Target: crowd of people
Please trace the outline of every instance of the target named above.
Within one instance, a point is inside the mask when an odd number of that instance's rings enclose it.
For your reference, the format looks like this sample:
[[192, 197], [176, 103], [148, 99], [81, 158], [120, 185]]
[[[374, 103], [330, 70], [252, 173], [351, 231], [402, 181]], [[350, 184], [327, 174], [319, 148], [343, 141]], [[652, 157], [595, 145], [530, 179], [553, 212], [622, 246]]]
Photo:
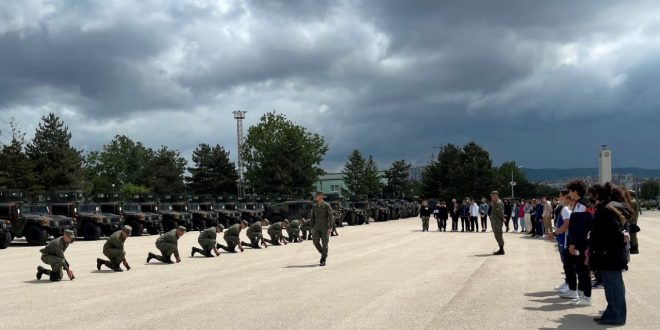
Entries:
[[602, 325], [622, 325], [626, 323], [627, 314], [624, 282], [622, 273], [628, 270], [629, 255], [640, 253], [636, 234], [640, 230], [637, 223], [641, 210], [634, 193], [609, 183], [588, 187], [584, 181], [573, 181], [552, 201], [545, 197], [528, 200], [499, 199], [499, 195], [495, 190], [491, 195], [491, 201], [467, 198], [460, 202], [454, 198], [448, 205], [445, 201], [428, 200], [422, 201], [422, 231], [429, 231], [428, 218], [432, 215], [437, 219], [437, 231], [447, 232], [447, 222], [451, 219], [451, 231], [458, 232], [460, 219], [460, 232], [479, 232], [479, 223], [483, 232], [487, 231], [489, 217], [500, 248], [494, 255], [504, 255], [502, 235], [503, 230], [526, 234], [533, 238], [546, 239], [557, 244], [565, 278], [563, 283], [555, 289], [562, 298], [569, 299], [572, 306], [588, 306], [592, 304], [591, 295], [592, 288], [604, 288], [607, 307], [595, 321]]

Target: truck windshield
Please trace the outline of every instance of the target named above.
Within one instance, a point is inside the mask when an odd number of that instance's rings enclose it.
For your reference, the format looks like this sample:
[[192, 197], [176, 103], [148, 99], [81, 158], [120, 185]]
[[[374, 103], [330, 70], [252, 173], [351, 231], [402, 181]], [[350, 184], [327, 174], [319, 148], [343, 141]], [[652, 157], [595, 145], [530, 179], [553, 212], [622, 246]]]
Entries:
[[21, 212], [25, 214], [35, 213], [42, 214], [48, 214], [49, 210], [48, 206], [44, 205], [25, 205], [21, 207]]
[[99, 207], [95, 204], [80, 204], [79, 207], [79, 211], [81, 212], [90, 213], [94, 213], [99, 211]]
[[139, 204], [124, 204], [124, 211], [131, 212], [141, 212], [141, 209]]

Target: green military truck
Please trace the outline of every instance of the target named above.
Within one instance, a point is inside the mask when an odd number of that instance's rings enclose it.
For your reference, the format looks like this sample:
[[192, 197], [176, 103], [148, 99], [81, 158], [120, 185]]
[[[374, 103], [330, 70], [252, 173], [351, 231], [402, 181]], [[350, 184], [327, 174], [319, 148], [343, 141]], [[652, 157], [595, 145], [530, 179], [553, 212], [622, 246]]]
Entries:
[[188, 210], [192, 215], [192, 225], [193, 229], [198, 230], [203, 230], [207, 228], [216, 226], [219, 222], [218, 218], [219, 218], [218, 214], [215, 212], [204, 210], [200, 204], [193, 201], [193, 202], [188, 203]]
[[96, 195], [96, 201], [100, 204], [101, 212], [123, 216], [125, 224], [131, 226], [132, 229], [131, 236], [141, 236], [146, 228], [149, 234], [154, 235], [159, 234], [161, 226], [160, 218], [156, 215], [146, 213], [142, 211], [139, 203], [135, 202], [130, 202], [124, 203], [120, 194], [116, 193], [101, 193]]
[[219, 222], [227, 228], [232, 225], [240, 222], [242, 218], [241, 212], [237, 211], [235, 207], [235, 203], [230, 198], [223, 196], [218, 196], [216, 200], [214, 205], [209, 206], [208, 204], [204, 207], [211, 207], [211, 210], [218, 214]]
[[348, 203], [348, 207], [345, 209], [345, 213], [344, 220], [349, 226], [360, 225], [367, 223], [368, 225], [371, 214], [370, 208], [370, 204], [366, 196], [358, 196]]
[[45, 245], [50, 236], [58, 237], [62, 234], [64, 229], [72, 229], [75, 224], [73, 219], [65, 217], [58, 217], [52, 215], [47, 205], [34, 203], [25, 203], [22, 191], [12, 190], [0, 191], [0, 221], [3, 225], [1, 246], [7, 247], [14, 238], [19, 238], [24, 237], [28, 244], [34, 246]]
[[98, 240], [104, 233], [107, 237], [115, 230], [119, 229], [123, 223], [123, 217], [119, 215], [100, 213], [100, 206], [94, 203], [85, 203], [82, 191], [54, 191], [51, 196], [51, 201], [49, 205], [53, 214], [70, 217], [76, 219], [76, 230], [77, 236], [81, 236], [86, 240]]
[[185, 202], [177, 201], [175, 196], [171, 195], [167, 195], [159, 202], [154, 201], [144, 202], [141, 204], [143, 211], [154, 212], [158, 212], [162, 218], [162, 228], [164, 232], [166, 232], [181, 226], [185, 227], [188, 231], [192, 230], [192, 214], [187, 211], [187, 206]]
[[240, 213], [241, 211], [241, 217], [249, 223], [252, 224], [263, 219], [264, 214], [263, 210], [258, 210], [256, 201], [254, 201], [242, 198], [243, 199], [238, 199], [237, 208]]
[[265, 207], [264, 218], [269, 219], [271, 223], [280, 222], [286, 219], [290, 220], [309, 219], [312, 205], [312, 201], [308, 200], [296, 200], [282, 201], [281, 200]]
[[338, 194], [327, 194], [324, 199], [329, 203], [333, 210], [333, 217], [335, 221], [337, 227], [342, 227], [343, 223], [346, 213], [345, 206], [345, 202], [341, 200]]

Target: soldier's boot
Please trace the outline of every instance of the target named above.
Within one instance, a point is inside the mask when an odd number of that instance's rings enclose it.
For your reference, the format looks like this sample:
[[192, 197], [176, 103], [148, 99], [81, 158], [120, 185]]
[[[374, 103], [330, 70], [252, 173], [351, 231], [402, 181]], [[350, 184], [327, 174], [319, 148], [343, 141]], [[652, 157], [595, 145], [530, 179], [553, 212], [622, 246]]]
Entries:
[[96, 266], [98, 271], [102, 270], [101, 269], [101, 266], [106, 264], [105, 261], [105, 260], [98, 258], [96, 260]]
[[61, 272], [46, 271], [49, 273], [45, 273], [50, 276], [50, 281], [54, 282], [59, 281], [62, 279], [63, 273]]
[[501, 248], [497, 251], [492, 254], [494, 255], [503, 255], [505, 254], [504, 250], [502, 246], [499, 247]]
[[37, 269], [36, 279], [41, 280], [43, 274], [48, 275], [50, 276], [51, 273], [52, 272], [41, 266], [38, 266]]
[[150, 252], [149, 251], [146, 261], [146, 263], [149, 263], [151, 259], [153, 259], [157, 257], [156, 255]]
[[639, 250], [638, 246], [631, 246], [630, 250], [630, 254], [639, 254]]
[[123, 271], [118, 264], [116, 267], [108, 267], [110, 268], [115, 272], [123, 272]]
[[192, 247], [191, 253], [191, 257], [194, 257], [195, 253], [199, 252], [200, 254], [201, 252], [198, 248], [194, 247]]

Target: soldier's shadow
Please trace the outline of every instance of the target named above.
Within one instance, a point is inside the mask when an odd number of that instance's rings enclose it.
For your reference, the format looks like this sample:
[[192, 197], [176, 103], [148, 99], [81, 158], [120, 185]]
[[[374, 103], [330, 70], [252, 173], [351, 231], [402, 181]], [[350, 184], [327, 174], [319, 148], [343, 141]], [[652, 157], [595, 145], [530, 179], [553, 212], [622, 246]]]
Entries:
[[296, 268], [306, 268], [321, 267], [317, 264], [312, 264], [308, 265], [292, 265], [282, 267], [284, 268], [289, 268], [287, 269]]
[[52, 281], [48, 280], [48, 276], [44, 276], [47, 278], [41, 280], [35, 279], [27, 281], [23, 281], [24, 283], [29, 284], [48, 284], [57, 283], [56, 281]]
[[115, 273], [115, 271], [111, 270], [93, 270], [89, 272], [92, 273], [96, 273], [100, 274], [109, 273]]

